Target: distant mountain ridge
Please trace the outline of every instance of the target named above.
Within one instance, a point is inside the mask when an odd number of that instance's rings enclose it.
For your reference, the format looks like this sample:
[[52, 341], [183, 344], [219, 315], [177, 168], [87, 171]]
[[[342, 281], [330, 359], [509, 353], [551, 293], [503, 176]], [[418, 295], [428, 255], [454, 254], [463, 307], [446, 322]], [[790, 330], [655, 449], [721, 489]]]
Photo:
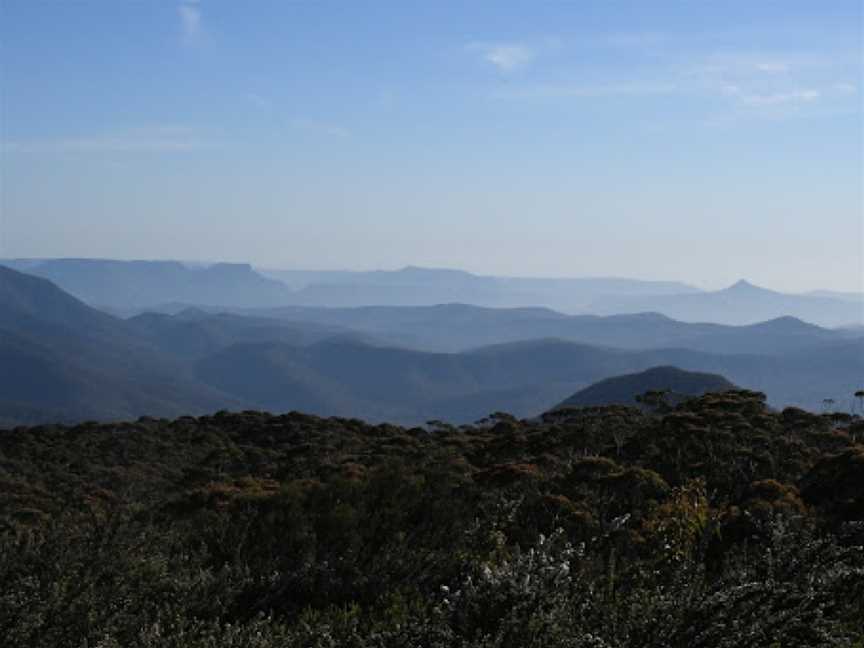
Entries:
[[[136, 413], [152, 412], [178, 415], [188, 411], [204, 412], [220, 407], [240, 405], [238, 400], [194, 380], [179, 362], [169, 355], [163, 354], [124, 322], [90, 307], [62, 291], [49, 281], [0, 266], [0, 368], [0, 420], [16, 420], [20, 422], [43, 422], [47, 420], [69, 420], [127, 418]], [[14, 411], [20, 419], [11, 419]]]
[[91, 259], [11, 259], [0, 261], [7, 266], [52, 280], [61, 288], [92, 305], [126, 311], [176, 302], [194, 305], [241, 307], [259, 307], [285, 305], [314, 306], [417, 306], [459, 302], [495, 307], [548, 306], [570, 311], [582, 309], [592, 298], [602, 295], [637, 295], [687, 293], [699, 290], [684, 283], [610, 278], [544, 279], [483, 276], [460, 270], [407, 267], [397, 271], [350, 272], [257, 270], [246, 264], [219, 264], [196, 266], [175, 261], [126, 261]]
[[662, 366], [648, 369], [642, 372], [613, 377], [597, 382], [569, 397], [557, 405], [554, 409], [573, 407], [617, 405], [638, 405], [636, 397], [650, 391], [669, 391], [668, 397], [670, 403], [679, 402], [685, 398], [700, 396], [706, 393], [734, 390], [739, 388], [721, 375], [683, 370], [673, 366]]
[[820, 290], [816, 290], [805, 294], [820, 297], [826, 297], [847, 300], [856, 302], [860, 302], [864, 301], [864, 290], [858, 292], [842, 291]]
[[263, 277], [254, 271], [249, 264], [236, 264], [220, 263], [202, 268], [193, 268], [176, 261], [121, 261], [93, 259], [1, 260], [4, 265], [50, 280], [67, 292], [92, 305], [121, 309], [130, 309], [157, 305], [171, 301], [241, 307], [282, 305], [291, 302], [293, 291], [281, 282]]
[[52, 280], [62, 289], [88, 303], [118, 314], [133, 314], [174, 303], [229, 308], [300, 307], [353, 307], [382, 306], [417, 307], [458, 303], [494, 308], [543, 307], [571, 314], [611, 315], [656, 312], [680, 321], [743, 325], [789, 316], [822, 326], [850, 326], [864, 324], [864, 299], [855, 299], [844, 293], [787, 294], [761, 288], [743, 280], [721, 291], [706, 292], [685, 283], [614, 278], [543, 278], [483, 276], [460, 270], [408, 267], [395, 271], [297, 271], [257, 269], [247, 264], [219, 263], [204, 266], [172, 261], [125, 261], [90, 259], [12, 259], [0, 263]]
[[[766, 392], [773, 405], [793, 404], [819, 410], [824, 397], [839, 399], [859, 388], [864, 371], [864, 339], [842, 337], [775, 355], [721, 354], [678, 348], [627, 350], [551, 338], [510, 342], [457, 353], [435, 353], [407, 348], [337, 323], [294, 322], [183, 310], [175, 316], [147, 315], [127, 320], [112, 317], [85, 305], [45, 280], [4, 268], [0, 270], [0, 398], [0, 425], [65, 420], [133, 418], [140, 415], [169, 416], [226, 409], [299, 410], [322, 414], [415, 424], [432, 419], [469, 423], [496, 411], [508, 411], [518, 416], [534, 416], [598, 380], [669, 364], [682, 369], [723, 374], [740, 386]], [[486, 325], [497, 313], [468, 307], [430, 309]], [[550, 321], [568, 320], [564, 315], [526, 308], [511, 314], [514, 320], [548, 317]], [[669, 324], [666, 318], [649, 315], [623, 319], [629, 327], [633, 322]], [[783, 319], [771, 328], [809, 331], [808, 325]], [[427, 318], [429, 309], [395, 311], [409, 323], [413, 317]], [[361, 310], [364, 317], [379, 318], [381, 309]], [[610, 322], [598, 318], [602, 328]]]
[[653, 310], [684, 322], [709, 322], [734, 325], [752, 324], [761, 321], [789, 316], [815, 324], [834, 327], [864, 323], [864, 302], [820, 294], [792, 294], [782, 293], [757, 286], [745, 280], [741, 280], [720, 291], [671, 295], [657, 295], [649, 298], [639, 297], [601, 297], [592, 302], [589, 309], [600, 314], [624, 314]]
[[282, 281], [296, 288], [304, 288], [315, 285], [403, 285], [407, 286], [457, 284], [491, 287], [496, 286], [520, 289], [528, 291], [568, 287], [572, 289], [589, 288], [602, 293], [636, 294], [640, 293], [661, 294], [678, 294], [684, 292], [700, 292], [699, 289], [682, 282], [670, 281], [642, 280], [616, 277], [586, 277], [578, 278], [556, 277], [513, 277], [475, 274], [464, 270], [445, 268], [429, 268], [410, 265], [397, 270], [353, 271], [314, 271], [256, 268], [262, 274]]
[[88, 306], [58, 288], [51, 282], [42, 278], [18, 272], [0, 265], [0, 327], [17, 329], [26, 334], [28, 326], [51, 326], [60, 329], [74, 330], [79, 335], [105, 335], [114, 325], [115, 319], [98, 310]]
[[463, 304], [446, 304], [428, 307], [382, 307], [326, 308], [289, 307], [249, 311], [245, 313], [293, 321], [301, 321], [346, 327], [397, 344], [429, 351], [456, 352], [478, 347], [533, 339], [556, 338], [579, 343], [637, 350], [666, 347], [673, 347], [720, 353], [784, 353], [847, 338], [851, 334], [821, 328], [790, 317], [784, 317], [748, 326], [736, 326], [680, 322], [656, 313], [602, 316], [586, 315], [569, 315], [542, 308], [494, 309]]
[[462, 303], [499, 308], [543, 306], [571, 312], [582, 310], [595, 297], [605, 295], [642, 295], [698, 292], [698, 288], [679, 282], [634, 280], [621, 278], [525, 278], [476, 275], [462, 270], [425, 268], [408, 266], [399, 270], [362, 272], [261, 270], [262, 274], [283, 281], [297, 290], [293, 303], [297, 305], [350, 307], [378, 305], [399, 306], [423, 306], [450, 303]]
[[188, 358], [199, 358], [233, 344], [264, 342], [278, 342], [302, 346], [333, 337], [351, 338], [363, 342], [374, 342], [373, 338], [342, 327], [310, 322], [289, 322], [272, 319], [248, 317], [223, 313], [214, 314], [188, 309], [172, 316], [155, 313], [145, 313], [125, 320], [136, 332], [164, 351]]

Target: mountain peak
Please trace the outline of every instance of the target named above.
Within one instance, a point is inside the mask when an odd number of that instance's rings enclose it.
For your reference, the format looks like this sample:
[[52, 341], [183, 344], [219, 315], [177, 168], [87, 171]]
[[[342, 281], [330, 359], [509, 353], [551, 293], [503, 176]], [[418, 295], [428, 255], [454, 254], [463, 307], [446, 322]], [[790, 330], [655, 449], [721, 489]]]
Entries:
[[719, 292], [724, 293], [729, 293], [741, 295], [763, 296], [775, 292], [771, 290], [754, 284], [745, 279], [740, 279], [735, 283]]
[[822, 329], [817, 326], [804, 321], [799, 318], [792, 316], [783, 316], [749, 325], [749, 328], [753, 330], [759, 329], [772, 331], [778, 333], [782, 332], [787, 333], [819, 333]]
[[761, 288], [751, 283], [745, 279], [741, 279], [726, 289], [729, 291], [752, 291], [761, 290]]

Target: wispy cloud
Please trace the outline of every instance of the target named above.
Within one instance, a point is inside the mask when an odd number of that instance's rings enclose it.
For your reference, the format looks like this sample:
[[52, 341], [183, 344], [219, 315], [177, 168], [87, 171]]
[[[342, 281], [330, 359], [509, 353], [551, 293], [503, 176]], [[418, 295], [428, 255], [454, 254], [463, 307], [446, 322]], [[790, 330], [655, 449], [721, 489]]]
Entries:
[[333, 137], [347, 137], [351, 134], [349, 130], [339, 125], [323, 121], [306, 119], [294, 119], [290, 121], [291, 127], [297, 130], [303, 131], [311, 133]]
[[79, 154], [100, 153], [182, 153], [212, 147], [212, 143], [201, 139], [191, 129], [175, 126], [161, 126], [116, 133], [107, 133], [83, 136], [22, 140], [7, 140], [2, 143], [3, 151], [10, 153], [37, 154], [75, 153]]
[[715, 53], [704, 58], [702, 62], [682, 72], [685, 85], [690, 86], [693, 92], [724, 98], [729, 108], [737, 112], [756, 112], [775, 115], [801, 113], [805, 106], [837, 107], [857, 91], [856, 86], [845, 81], [849, 70], [859, 66], [854, 60], [840, 53], [833, 55], [823, 52], [786, 51], [782, 52], [731, 52]]
[[766, 62], [760, 62], [755, 64], [755, 68], [760, 72], [772, 74], [785, 73], [790, 71], [790, 66], [788, 63], [776, 61], [768, 61]]
[[586, 43], [593, 46], [608, 47], [620, 49], [641, 49], [657, 47], [663, 44], [668, 40], [665, 35], [657, 32], [618, 32], [587, 39]]
[[734, 94], [740, 98], [741, 103], [747, 106], [758, 107], [764, 107], [803, 104], [817, 101], [822, 97], [822, 93], [818, 90], [814, 89], [801, 89], [788, 92], [777, 92], [762, 94], [751, 94], [739, 92]]
[[271, 107], [272, 105], [271, 101], [261, 95], [254, 93], [247, 93], [246, 98], [255, 106], [260, 109], [266, 109]]
[[673, 94], [681, 91], [680, 87], [672, 81], [655, 81], [625, 80], [615, 82], [597, 83], [563, 82], [535, 83], [518, 86], [509, 86], [497, 89], [493, 95], [503, 97], [534, 99], [619, 97], [652, 96]]
[[636, 75], [604, 78], [604, 68], [586, 69], [569, 78], [542, 80], [540, 70], [530, 81], [509, 79], [485, 90], [489, 96], [497, 99], [543, 101], [587, 100], [605, 98], [633, 101], [664, 96], [681, 98], [690, 107], [703, 110], [707, 115], [720, 113], [740, 118], [826, 114], [830, 111], [851, 110], [850, 99], [857, 99], [858, 87], [847, 80], [848, 64], [831, 62], [829, 57], [787, 52], [783, 55], [743, 53], [705, 56], [701, 62], [682, 64], [670, 62], [640, 67]]
[[479, 53], [483, 61], [493, 66], [502, 72], [511, 72], [527, 66], [536, 58], [536, 51], [524, 44], [516, 43], [480, 43], [476, 42], [468, 45], [468, 49]]
[[200, 35], [202, 27], [201, 20], [202, 16], [200, 7], [197, 0], [184, 0], [178, 7], [178, 12], [183, 36], [184, 40], [188, 42], [194, 40]]
[[396, 102], [396, 95], [392, 89], [386, 88], [380, 88], [375, 94], [372, 102], [375, 107], [381, 109], [388, 110], [393, 108]]

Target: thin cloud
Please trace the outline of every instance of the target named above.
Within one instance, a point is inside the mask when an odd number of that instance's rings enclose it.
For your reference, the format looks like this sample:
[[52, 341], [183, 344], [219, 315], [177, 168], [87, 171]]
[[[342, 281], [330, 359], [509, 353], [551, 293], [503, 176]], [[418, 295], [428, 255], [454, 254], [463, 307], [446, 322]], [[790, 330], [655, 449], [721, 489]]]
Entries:
[[789, 105], [801, 104], [814, 102], [820, 99], [822, 94], [819, 90], [811, 89], [804, 89], [787, 92], [779, 92], [764, 94], [739, 94], [741, 103], [748, 106], [759, 107], [763, 107]]
[[201, 11], [197, 2], [187, 1], [178, 6], [178, 11], [184, 40], [191, 41], [195, 39], [200, 35], [202, 27], [201, 22]]
[[502, 72], [511, 72], [527, 66], [536, 58], [536, 52], [524, 44], [508, 44], [470, 43], [467, 49], [479, 52], [483, 61], [492, 65]]
[[755, 65], [755, 66], [758, 71], [771, 74], [785, 73], [790, 71], [790, 66], [788, 63], [780, 62], [762, 62]]
[[622, 49], [640, 49], [657, 47], [666, 43], [668, 39], [664, 34], [653, 32], [628, 32], [630, 33], [618, 32], [596, 37], [588, 41], [590, 44]]
[[707, 58], [705, 62], [686, 71], [683, 76], [694, 91], [725, 98], [731, 108], [736, 111], [793, 114], [801, 113], [807, 106], [810, 112], [819, 104], [821, 110], [838, 107], [839, 103], [855, 93], [857, 89], [852, 84], [834, 81], [839, 74], [845, 74], [849, 67], [855, 63], [839, 55], [832, 58], [825, 54], [801, 52], [784, 52], [771, 54], [742, 52], [715, 54]]
[[533, 99], [581, 98], [652, 96], [675, 94], [682, 89], [675, 83], [666, 81], [622, 81], [618, 82], [589, 84], [579, 83], [537, 83], [516, 87], [510, 86], [497, 90], [494, 94], [501, 97]]
[[207, 142], [195, 136], [191, 130], [181, 127], [166, 126], [119, 133], [57, 138], [52, 139], [10, 140], [2, 143], [3, 151], [10, 153], [35, 154], [143, 153], [182, 153], [211, 147], [212, 143]]
[[391, 89], [383, 88], [376, 93], [373, 101], [373, 105], [378, 108], [388, 110], [394, 107], [396, 100], [396, 95]]
[[797, 51], [721, 51], [712, 53], [705, 58], [702, 64], [693, 69], [712, 74], [743, 75], [782, 75], [793, 72], [814, 74], [823, 73], [827, 70], [843, 65], [849, 57], [844, 54], [830, 54], [822, 52]]
[[293, 119], [290, 123], [291, 127], [297, 130], [317, 134], [333, 137], [347, 137], [351, 134], [347, 129], [338, 125], [322, 121], [305, 119]]
[[819, 89], [812, 88], [770, 92], [757, 92], [745, 90], [737, 85], [727, 85], [722, 88], [722, 93], [734, 99], [743, 106], [756, 107], [770, 107], [810, 103], [817, 101], [824, 95]]
[[254, 93], [247, 93], [246, 96], [249, 101], [255, 106], [260, 109], [266, 109], [272, 106], [271, 102], [266, 98], [258, 94]]

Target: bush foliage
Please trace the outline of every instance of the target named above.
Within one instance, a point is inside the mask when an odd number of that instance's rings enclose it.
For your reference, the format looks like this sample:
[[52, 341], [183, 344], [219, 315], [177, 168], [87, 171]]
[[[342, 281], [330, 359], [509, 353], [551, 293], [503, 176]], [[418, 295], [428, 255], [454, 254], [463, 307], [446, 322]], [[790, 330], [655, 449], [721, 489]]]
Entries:
[[439, 422], [413, 429], [290, 413], [282, 416], [251, 412], [127, 423], [19, 428], [0, 432], [0, 636], [5, 647], [166, 647], [405, 646], [641, 648], [864, 646], [864, 451], [854, 418], [845, 422], [796, 410], [771, 411], [757, 392], [736, 391], [703, 396], [656, 414], [621, 406], [562, 410], [528, 422], [499, 413], [472, 426], [455, 427]]

